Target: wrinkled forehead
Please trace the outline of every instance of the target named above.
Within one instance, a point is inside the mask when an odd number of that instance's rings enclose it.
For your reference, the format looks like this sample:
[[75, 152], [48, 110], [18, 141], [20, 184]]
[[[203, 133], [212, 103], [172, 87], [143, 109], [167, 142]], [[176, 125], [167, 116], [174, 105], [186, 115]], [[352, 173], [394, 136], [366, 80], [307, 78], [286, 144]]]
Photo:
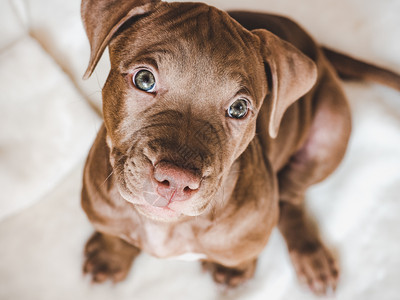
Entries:
[[239, 25], [225, 13], [213, 7], [198, 3], [162, 3], [157, 9], [148, 16], [137, 21], [133, 20], [124, 26], [122, 34], [115, 39], [110, 46], [112, 55], [117, 56], [118, 67], [122, 73], [128, 72], [132, 65], [143, 63], [149, 63], [154, 64], [156, 68], [167, 64], [171, 72], [184, 72], [194, 78], [205, 78], [201, 75], [206, 73], [215, 81], [218, 77], [225, 81], [228, 77], [249, 89], [251, 89], [257, 79], [256, 72], [263, 68], [262, 62], [254, 35]]

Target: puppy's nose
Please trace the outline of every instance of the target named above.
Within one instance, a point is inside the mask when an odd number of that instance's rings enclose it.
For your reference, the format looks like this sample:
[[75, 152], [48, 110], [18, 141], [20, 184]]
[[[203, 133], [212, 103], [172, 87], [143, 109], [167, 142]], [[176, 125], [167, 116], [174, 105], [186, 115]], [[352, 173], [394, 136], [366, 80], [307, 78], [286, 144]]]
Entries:
[[157, 193], [161, 196], [168, 199], [170, 201], [182, 201], [187, 200], [195, 194], [198, 190], [200, 186], [201, 182], [201, 177], [197, 175], [190, 170], [185, 169], [177, 166], [171, 163], [165, 162], [160, 162], [155, 166], [154, 173], [154, 178], [156, 182], [157, 186]]

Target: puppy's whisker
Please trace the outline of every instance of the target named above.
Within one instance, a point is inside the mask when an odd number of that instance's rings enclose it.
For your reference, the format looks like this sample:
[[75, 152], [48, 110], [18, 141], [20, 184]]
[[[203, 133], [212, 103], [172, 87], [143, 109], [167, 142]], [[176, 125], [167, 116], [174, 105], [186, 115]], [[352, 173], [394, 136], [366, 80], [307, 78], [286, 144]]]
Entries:
[[223, 185], [222, 190], [222, 196], [221, 203], [221, 207], [225, 206], [225, 188]]
[[100, 186], [101, 187], [107, 182], [109, 178], [113, 175], [114, 171], [111, 171], [110, 173], [103, 182]]
[[235, 171], [231, 171], [232, 174], [238, 174], [244, 172], [241, 170], [237, 170]]

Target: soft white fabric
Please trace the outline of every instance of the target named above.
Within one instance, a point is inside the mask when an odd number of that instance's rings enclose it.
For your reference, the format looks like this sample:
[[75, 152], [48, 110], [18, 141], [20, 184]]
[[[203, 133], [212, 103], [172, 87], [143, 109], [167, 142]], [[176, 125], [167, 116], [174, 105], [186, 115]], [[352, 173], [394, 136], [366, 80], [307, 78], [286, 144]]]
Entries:
[[76, 163], [84, 157], [99, 126], [99, 118], [84, 99], [76, 90], [64, 73], [42, 49], [35, 39], [26, 36], [8, 48], [0, 52], [0, 80], [2, 87], [0, 98], [0, 166], [0, 178], [2, 194], [0, 200], [0, 218], [15, 212], [39, 199], [61, 181]]
[[88, 64], [89, 48], [89, 43], [86, 36], [80, 16], [80, 0], [28, 0], [26, 6], [27, 13], [29, 17], [32, 36], [36, 38], [76, 84], [77, 89], [96, 107], [98, 111], [101, 111], [101, 89], [108, 74], [109, 68], [108, 51], [106, 50], [91, 78], [86, 81], [81, 79]]
[[[274, 231], [269, 243], [261, 256], [255, 278], [244, 286], [234, 291], [224, 292], [216, 287], [207, 273], [202, 273], [198, 263], [159, 260], [143, 254], [138, 258], [127, 280], [120, 284], [92, 285], [81, 273], [83, 245], [93, 230], [79, 206], [82, 170], [85, 156], [100, 124], [100, 119], [93, 108], [100, 110], [101, 87], [107, 75], [109, 64], [105, 56], [91, 79], [85, 82], [80, 79], [87, 65], [89, 46], [80, 21], [79, 0], [9, 0], [0, 2], [0, 185], [0, 299], [72, 299], [76, 300], [129, 299], [262, 299], [285, 300], [318, 299], [298, 284], [283, 241], [278, 231]], [[335, 251], [340, 259], [342, 274], [337, 293], [332, 299], [349, 300], [400, 299], [400, 200], [400, 93], [379, 85], [364, 83], [344, 83], [345, 90], [349, 98], [353, 114], [353, 133], [347, 154], [341, 166], [330, 178], [309, 191], [307, 205], [320, 226], [322, 237]], [[400, 72], [400, 2], [396, 0], [377, 1], [371, 0], [249, 0], [245, 2], [237, 0], [213, 0], [208, 3], [224, 9], [231, 8], [273, 12], [291, 16], [312, 33], [317, 40], [327, 45]]]
[[3, 49], [11, 45], [15, 42], [21, 37], [25, 34], [27, 29], [23, 13], [20, 12], [21, 7], [19, 1], [12, 1], [5, 0], [0, 2], [0, 10], [1, 14], [0, 23], [0, 49]]

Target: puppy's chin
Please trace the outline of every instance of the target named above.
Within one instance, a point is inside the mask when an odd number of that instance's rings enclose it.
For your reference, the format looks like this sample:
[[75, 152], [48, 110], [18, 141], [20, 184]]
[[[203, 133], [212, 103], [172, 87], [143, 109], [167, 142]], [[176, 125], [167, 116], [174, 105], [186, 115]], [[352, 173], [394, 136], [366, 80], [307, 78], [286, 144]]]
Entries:
[[134, 206], [139, 213], [144, 216], [155, 221], [166, 222], [177, 222], [185, 219], [189, 217], [187, 216], [186, 216], [181, 213], [175, 211], [171, 209], [164, 207], [157, 207], [149, 205], [141, 205], [135, 204]]

